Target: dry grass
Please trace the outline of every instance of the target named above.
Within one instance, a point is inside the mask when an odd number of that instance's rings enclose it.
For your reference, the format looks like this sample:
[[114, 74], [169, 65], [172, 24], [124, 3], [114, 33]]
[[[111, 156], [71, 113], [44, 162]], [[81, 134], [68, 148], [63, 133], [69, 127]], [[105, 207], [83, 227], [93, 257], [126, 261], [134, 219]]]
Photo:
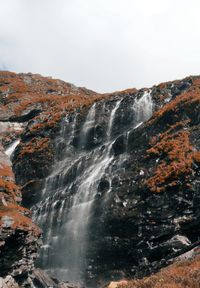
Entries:
[[40, 231], [38, 227], [32, 223], [32, 221], [28, 216], [30, 215], [30, 211], [24, 208], [17, 204], [17, 203], [21, 198], [21, 194], [20, 187], [16, 185], [15, 181], [14, 180], [14, 175], [11, 166], [4, 164], [0, 164], [0, 226], [2, 230], [2, 224], [4, 224], [4, 217], [8, 217], [12, 219], [14, 221], [13, 222], [10, 228], [14, 229], [18, 229], [27, 231], [32, 230], [32, 231], [35, 235], [39, 235]]
[[188, 185], [187, 181], [189, 176], [193, 171], [192, 166], [194, 159], [195, 154], [194, 149], [190, 142], [189, 137], [189, 132], [185, 130], [180, 130], [180, 131], [170, 134], [169, 135], [168, 131], [160, 135], [159, 139], [155, 145], [147, 151], [149, 157], [155, 156], [161, 158], [160, 162], [157, 166], [153, 176], [148, 179], [146, 183], [149, 189], [153, 192], [161, 192], [168, 188], [176, 186], [184, 181]]
[[[44, 111], [48, 110], [49, 114], [54, 113], [65, 111], [70, 111], [82, 105], [91, 105], [94, 101], [102, 99], [105, 95], [98, 94], [92, 91], [82, 88], [75, 87], [72, 85], [56, 79], [51, 79], [47, 77], [43, 77], [39, 75], [29, 74], [18, 74], [6, 72], [1, 71], [0, 74], [0, 92], [4, 93], [8, 93], [4, 105], [0, 108], [8, 112], [12, 111], [15, 116], [19, 116], [26, 110], [30, 107], [40, 107]], [[26, 81], [28, 77], [29, 81]]]
[[[190, 176], [194, 173], [193, 166], [194, 161], [198, 164], [200, 163], [200, 151], [197, 151], [190, 141], [190, 130], [189, 125], [193, 120], [194, 110], [196, 114], [200, 106], [200, 79], [193, 79], [193, 85], [185, 92], [179, 95], [173, 100], [162, 107], [159, 111], [155, 112], [152, 118], [147, 125], [154, 125], [164, 118], [166, 122], [173, 119], [174, 124], [168, 127], [162, 134], [151, 137], [150, 144], [151, 148], [147, 150], [147, 157], [157, 157], [159, 161], [155, 169], [154, 173], [146, 182], [147, 187], [153, 192], [162, 192], [169, 188], [175, 187], [181, 185], [187, 188], [191, 188], [189, 181]], [[183, 121], [182, 119], [183, 111], [188, 120]]]
[[34, 153], [40, 154], [39, 153], [44, 151], [45, 152], [45, 156], [48, 157], [49, 153], [51, 154], [50, 143], [50, 139], [46, 137], [47, 138], [36, 138], [31, 140], [31, 141], [24, 143], [21, 150], [20, 151], [19, 158], [21, 158], [28, 155], [32, 155]]
[[35, 236], [39, 236], [41, 232], [41, 231], [38, 226], [37, 226], [33, 223], [31, 218], [30, 218], [25, 215], [30, 215], [30, 211], [29, 210], [18, 205], [16, 204], [10, 203], [6, 206], [4, 206], [0, 207], [0, 227], [4, 222], [4, 217], [6, 216], [12, 219], [13, 221], [12, 225], [11, 226], [12, 229], [18, 229], [26, 231], [28, 231], [32, 230], [32, 231]]
[[150, 120], [150, 124], [152, 124], [156, 121], [157, 121], [165, 115], [170, 111], [173, 112], [174, 116], [175, 117], [179, 116], [176, 114], [183, 111], [186, 113], [184, 114], [189, 114], [193, 111], [194, 107], [200, 104], [200, 79], [193, 79], [193, 83], [191, 87], [185, 92], [179, 95], [173, 100], [166, 104], [160, 109], [156, 112], [154, 114], [151, 121]]
[[14, 175], [12, 169], [9, 165], [1, 164], [0, 165], [0, 188], [1, 200], [3, 196], [5, 200], [9, 202], [14, 202], [15, 197], [19, 195], [20, 194], [19, 187], [15, 184], [14, 179]]
[[200, 256], [197, 256], [195, 259], [177, 263], [170, 266], [151, 276], [142, 279], [130, 281], [125, 285], [121, 285], [117, 287], [122, 288], [199, 288], [200, 286]]

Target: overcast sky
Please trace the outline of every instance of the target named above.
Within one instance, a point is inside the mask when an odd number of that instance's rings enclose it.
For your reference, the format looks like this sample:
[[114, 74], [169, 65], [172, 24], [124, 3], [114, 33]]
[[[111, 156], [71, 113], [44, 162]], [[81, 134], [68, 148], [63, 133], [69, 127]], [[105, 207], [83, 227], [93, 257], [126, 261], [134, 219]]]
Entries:
[[9, 70], [19, 72], [31, 72], [54, 77], [101, 92], [106, 92], [124, 89], [132, 87], [147, 87], [160, 82], [184, 77], [193, 74], [200, 74], [200, 0], [0, 0], [0, 70]]

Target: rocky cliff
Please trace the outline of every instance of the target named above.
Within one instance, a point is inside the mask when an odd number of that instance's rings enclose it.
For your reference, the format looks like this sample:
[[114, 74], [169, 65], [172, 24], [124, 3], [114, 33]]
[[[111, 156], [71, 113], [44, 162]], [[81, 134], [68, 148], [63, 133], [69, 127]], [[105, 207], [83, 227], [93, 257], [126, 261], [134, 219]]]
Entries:
[[[1, 253], [0, 268], [0, 277], [12, 276], [19, 285], [36, 286], [41, 285], [41, 277], [37, 277], [39, 269], [34, 273], [34, 264], [43, 269], [54, 278], [64, 281], [78, 282], [90, 287], [103, 286], [107, 281], [143, 277], [173, 262], [178, 256], [199, 246], [200, 164], [200, 77], [191, 77], [139, 90], [131, 89], [109, 94], [100, 94], [62, 81], [31, 74], [18, 74], [7, 72], [0, 72], [0, 121], [1, 137], [0, 188], [1, 196], [0, 212], [1, 220], [0, 249]], [[39, 256], [35, 262], [38, 250]], [[41, 242], [41, 228], [43, 244]]]

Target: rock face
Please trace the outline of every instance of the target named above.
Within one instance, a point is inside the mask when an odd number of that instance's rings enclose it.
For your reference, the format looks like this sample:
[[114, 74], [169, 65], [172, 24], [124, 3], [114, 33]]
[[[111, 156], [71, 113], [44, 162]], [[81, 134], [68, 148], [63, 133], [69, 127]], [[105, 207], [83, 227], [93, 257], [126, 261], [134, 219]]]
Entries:
[[[0, 168], [0, 228], [0, 276], [12, 275], [14, 277], [20, 275], [26, 277], [28, 272], [32, 270], [34, 261], [36, 258], [36, 254], [40, 244], [39, 242], [40, 230], [32, 221], [29, 217], [30, 213], [28, 210], [20, 206], [19, 203], [21, 199], [20, 189], [15, 183], [10, 161], [6, 155], [4, 154], [2, 146], [0, 146], [0, 160], [1, 158]], [[11, 281], [6, 278], [4, 282], [6, 283]], [[9, 284], [5, 284], [9, 287], [16, 287]]]
[[[61, 81], [30, 74], [17, 74], [1, 71], [0, 76], [1, 105], [0, 124], [2, 144], [12, 161], [16, 182], [12, 173], [11, 165], [2, 148], [2, 181], [11, 181], [14, 187], [3, 184], [0, 210], [1, 220], [1, 239], [0, 250], [3, 256], [1, 263], [0, 276], [12, 275], [19, 285], [25, 285], [20, 283], [20, 271], [32, 277], [36, 273], [41, 284], [33, 283], [37, 287], [50, 285], [41, 283], [51, 281], [59, 283], [38, 272], [33, 272], [33, 263], [38, 247], [39, 230], [28, 217], [29, 211], [21, 206], [31, 209], [33, 214], [32, 219], [43, 230], [43, 242], [36, 265], [45, 270], [50, 275], [62, 281], [80, 282], [89, 287], [101, 286], [108, 281], [145, 276], [174, 261], [177, 257], [199, 245], [200, 161], [200, 77], [189, 77], [179, 81], [163, 83], [150, 89], [131, 89], [111, 94], [100, 95], [84, 88], [79, 88]], [[26, 216], [26, 221], [19, 219]], [[11, 246], [11, 241], [17, 244]]]
[[[13, 287], [8, 281], [7, 275], [13, 276], [20, 286], [31, 287], [33, 277], [34, 261], [36, 258], [38, 250], [42, 243], [40, 239], [41, 231], [31, 220], [29, 210], [21, 206], [21, 202], [26, 202], [26, 193], [31, 192], [34, 200], [34, 193], [41, 188], [40, 179], [48, 174], [48, 170], [53, 161], [54, 147], [50, 139], [54, 137], [57, 130], [57, 125], [67, 109], [72, 110], [76, 107], [87, 105], [91, 103], [97, 98], [96, 93], [83, 88], [79, 88], [61, 81], [30, 74], [17, 74], [9, 72], [0, 72], [0, 139], [1, 143], [0, 150], [0, 277], [4, 277], [1, 281], [3, 287]], [[14, 160], [14, 153], [18, 148], [21, 153], [18, 157], [20, 164]], [[20, 168], [15, 178], [13, 171], [13, 165]]]
[[169, 287], [180, 288], [178, 287], [185, 288], [192, 287], [197, 288], [199, 287], [200, 277], [199, 268], [200, 270], [200, 262], [199, 251], [193, 251], [192, 249], [191, 254], [189, 258], [187, 257], [171, 265], [166, 268], [161, 269], [161, 271], [155, 274], [149, 276], [142, 279], [138, 279], [119, 284], [117, 287], [120, 288], [146, 288], [144, 287], [152, 288], [156, 288], [154, 287], [161, 288]]

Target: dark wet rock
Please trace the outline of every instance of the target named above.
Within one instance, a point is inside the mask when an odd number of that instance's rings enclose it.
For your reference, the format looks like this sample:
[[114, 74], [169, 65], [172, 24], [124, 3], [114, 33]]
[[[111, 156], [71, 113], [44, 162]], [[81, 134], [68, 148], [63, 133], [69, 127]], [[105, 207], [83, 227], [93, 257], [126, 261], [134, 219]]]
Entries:
[[22, 114], [23, 115], [17, 116], [12, 116], [7, 119], [3, 118], [2, 120], [0, 117], [0, 122], [9, 122], [13, 123], [11, 122], [23, 123], [28, 121], [40, 114], [42, 111], [38, 109], [29, 109], [29, 110], [24, 112], [24, 110]]
[[126, 147], [125, 142], [126, 140], [124, 135], [120, 135], [115, 141], [112, 146], [113, 152], [115, 156], [119, 155], [125, 152]]
[[46, 272], [38, 268], [36, 269], [34, 269], [32, 275], [31, 274], [32, 282], [36, 288], [46, 288], [50, 287], [55, 288], [82, 288], [81, 286], [68, 283], [64, 282], [58, 282], [60, 281], [54, 278], [51, 278]]
[[[22, 277], [27, 278], [28, 273], [33, 269], [38, 250], [41, 244], [40, 241], [40, 228], [34, 225], [30, 217], [30, 211], [20, 206], [21, 196], [20, 188], [16, 185], [12, 169], [11, 162], [5, 153], [3, 148], [0, 144], [0, 278], [0, 287], [7, 288], [15, 288], [19, 287], [15, 278], [19, 276]], [[4, 137], [3, 133], [0, 137]]]
[[33, 273], [32, 274], [33, 279], [33, 283], [36, 287], [41, 288], [51, 287], [53, 288], [58, 287], [57, 283], [50, 278], [45, 272], [40, 269], [34, 269]]
[[[163, 83], [150, 89], [130, 90], [104, 95], [99, 95], [84, 88], [78, 88], [64, 82], [30, 74], [12, 74], [0, 76], [0, 82], [7, 87], [8, 95], [3, 92], [0, 107], [1, 118], [4, 124], [0, 126], [4, 128], [7, 120], [23, 122], [23, 128], [19, 135], [20, 142], [15, 151], [12, 159], [17, 185], [22, 185], [22, 205], [33, 209], [34, 217], [40, 216], [44, 222], [42, 226], [44, 234], [44, 242], [37, 265], [45, 270], [65, 269], [65, 261], [71, 252], [66, 250], [66, 238], [67, 216], [70, 211], [73, 199], [82, 183], [78, 180], [87, 170], [88, 165], [92, 167], [87, 176], [95, 182], [97, 191], [89, 217], [87, 236], [87, 248], [83, 259], [79, 261], [85, 266], [80, 269], [87, 287], [96, 287], [110, 281], [133, 277], [142, 277], [167, 265], [199, 245], [200, 225], [200, 199], [199, 195], [200, 187], [199, 157], [200, 143], [200, 123], [199, 78], [191, 77], [178, 81]], [[13, 214], [5, 213], [1, 218], [0, 250], [1, 254], [0, 266], [1, 276], [12, 275], [17, 283], [23, 287], [29, 287], [31, 280], [36, 287], [56, 287], [64, 288], [77, 287], [67, 283], [58, 283], [69, 279], [54, 279], [38, 268], [34, 269], [34, 263], [40, 243], [39, 236], [33, 233], [34, 228], [26, 229], [22, 226], [13, 228]], [[151, 93], [154, 114], [148, 121], [138, 122], [137, 111], [143, 112], [141, 105], [137, 110], [134, 105], [146, 93]], [[95, 116], [83, 132], [83, 128], [89, 112], [95, 101]], [[11, 138], [2, 132], [2, 142], [5, 148], [18, 136]], [[0, 212], [4, 210], [9, 193], [4, 191]], [[111, 162], [102, 174], [99, 164], [103, 165], [109, 158]], [[120, 106], [116, 109], [112, 124], [110, 116], [118, 101]], [[11, 162], [2, 155], [2, 162], [7, 161], [7, 165], [11, 167]], [[32, 104], [28, 101], [24, 102], [24, 95], [28, 95], [28, 100], [35, 99]], [[94, 181], [93, 175], [100, 175], [98, 181]], [[13, 80], [15, 84], [13, 89], [9, 88]], [[58, 171], [53, 170], [59, 166]], [[10, 199], [12, 203], [17, 200]], [[21, 192], [16, 198], [21, 197]]]
[[110, 188], [110, 184], [108, 180], [106, 179], [102, 179], [100, 183], [99, 182], [98, 191], [101, 192], [106, 191]]

